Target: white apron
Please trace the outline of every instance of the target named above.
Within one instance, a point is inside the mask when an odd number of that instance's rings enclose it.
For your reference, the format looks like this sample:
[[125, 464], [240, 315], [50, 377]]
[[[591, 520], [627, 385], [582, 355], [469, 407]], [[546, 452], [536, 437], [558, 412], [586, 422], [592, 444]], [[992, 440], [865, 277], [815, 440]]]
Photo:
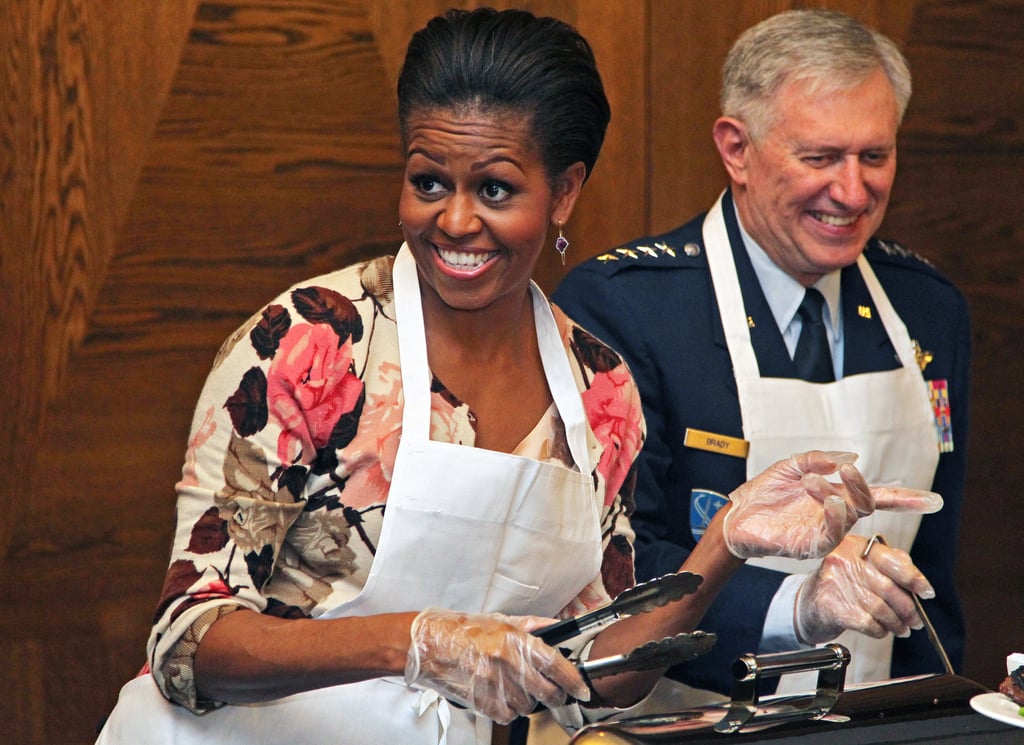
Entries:
[[[858, 266], [885, 329], [903, 365], [898, 369], [849, 376], [825, 385], [794, 379], [761, 377], [751, 341], [744, 304], [719, 199], [703, 222], [703, 236], [718, 306], [735, 375], [745, 438], [750, 444], [745, 468], [749, 479], [777, 461], [810, 449], [858, 452], [856, 465], [869, 483], [930, 490], [938, 462], [939, 451], [932, 407], [907, 329], [898, 316], [864, 256], [859, 257]], [[893, 637], [876, 640], [857, 632], [845, 632], [836, 640], [850, 648], [852, 659], [845, 679], [850, 683], [888, 679]], [[878, 512], [859, 520], [851, 532], [866, 536], [881, 532], [890, 545], [909, 552], [920, 522], [920, 515]], [[814, 572], [820, 561], [768, 557], [747, 563], [790, 573]], [[779, 693], [814, 690], [817, 674], [804, 675], [787, 675], [779, 681]]]
[[[415, 610], [433, 606], [468, 611], [553, 616], [568, 604], [600, 572], [601, 544], [598, 504], [593, 485], [584, 410], [549, 304], [537, 287], [530, 288], [544, 371], [578, 470], [513, 455], [429, 440], [430, 382], [417, 270], [410, 251], [404, 245], [394, 263], [394, 287], [404, 394], [403, 428], [377, 551], [361, 595], [321, 615], [321, 619]], [[491, 721], [452, 706], [433, 692], [409, 689], [401, 678], [385, 678], [302, 693], [262, 705], [226, 706], [199, 717], [164, 700], [149, 675], [128, 682], [96, 745], [262, 745], [412, 745], [442, 743], [450, 745], [490, 745]]]

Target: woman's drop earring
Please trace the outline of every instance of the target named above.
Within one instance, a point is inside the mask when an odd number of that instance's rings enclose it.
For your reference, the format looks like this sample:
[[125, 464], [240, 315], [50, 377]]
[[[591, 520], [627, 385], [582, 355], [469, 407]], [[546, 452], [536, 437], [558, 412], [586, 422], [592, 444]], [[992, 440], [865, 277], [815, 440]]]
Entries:
[[561, 257], [561, 262], [564, 267], [565, 264], [565, 253], [571, 243], [564, 237], [562, 229], [562, 222], [558, 221], [558, 236], [555, 242], [555, 248], [559, 253]]

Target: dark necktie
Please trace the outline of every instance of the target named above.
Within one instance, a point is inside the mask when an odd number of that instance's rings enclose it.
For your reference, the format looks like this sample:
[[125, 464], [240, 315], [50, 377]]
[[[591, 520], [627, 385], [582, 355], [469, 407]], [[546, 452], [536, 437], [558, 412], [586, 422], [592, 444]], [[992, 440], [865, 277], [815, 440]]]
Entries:
[[797, 312], [802, 320], [802, 328], [794, 356], [794, 360], [798, 377], [811, 382], [822, 383], [834, 381], [834, 372], [827, 335], [827, 331], [823, 321], [822, 310], [824, 299], [821, 293], [815, 289], [808, 288]]

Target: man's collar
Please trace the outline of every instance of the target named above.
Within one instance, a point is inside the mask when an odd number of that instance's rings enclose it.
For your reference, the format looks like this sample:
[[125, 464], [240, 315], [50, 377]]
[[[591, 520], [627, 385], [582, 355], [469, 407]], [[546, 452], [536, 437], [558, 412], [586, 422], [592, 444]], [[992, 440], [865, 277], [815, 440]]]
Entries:
[[[766, 300], [780, 330], [785, 331], [790, 325], [805, 294], [805, 288], [795, 279], [778, 266], [746, 231], [736, 210], [737, 222], [744, 245]], [[819, 279], [813, 286], [823, 294], [828, 310], [828, 324], [833, 341], [838, 340], [840, 334], [839, 323], [839, 314], [841, 270], [835, 270]]]

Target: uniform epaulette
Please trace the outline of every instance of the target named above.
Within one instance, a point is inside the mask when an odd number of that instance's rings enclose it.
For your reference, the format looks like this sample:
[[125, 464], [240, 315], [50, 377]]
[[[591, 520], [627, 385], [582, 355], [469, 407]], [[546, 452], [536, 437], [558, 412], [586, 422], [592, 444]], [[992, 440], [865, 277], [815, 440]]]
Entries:
[[673, 264], [678, 264], [680, 259], [695, 258], [703, 253], [702, 247], [696, 243], [686, 243], [681, 245], [660, 239], [650, 241], [642, 240], [616, 248], [595, 257], [596, 261], [605, 264], [612, 264], [620, 262], [627, 264], [639, 262], [648, 266], [667, 261]]
[[885, 264], [930, 276], [944, 283], [952, 285], [953, 283], [945, 274], [928, 259], [891, 240], [874, 239], [868, 243], [865, 255], [870, 261], [879, 264]]
[[879, 239], [875, 239], [872, 243], [886, 255], [890, 257], [907, 260], [910, 262], [916, 261], [935, 269], [934, 264], [929, 260], [894, 241]]

